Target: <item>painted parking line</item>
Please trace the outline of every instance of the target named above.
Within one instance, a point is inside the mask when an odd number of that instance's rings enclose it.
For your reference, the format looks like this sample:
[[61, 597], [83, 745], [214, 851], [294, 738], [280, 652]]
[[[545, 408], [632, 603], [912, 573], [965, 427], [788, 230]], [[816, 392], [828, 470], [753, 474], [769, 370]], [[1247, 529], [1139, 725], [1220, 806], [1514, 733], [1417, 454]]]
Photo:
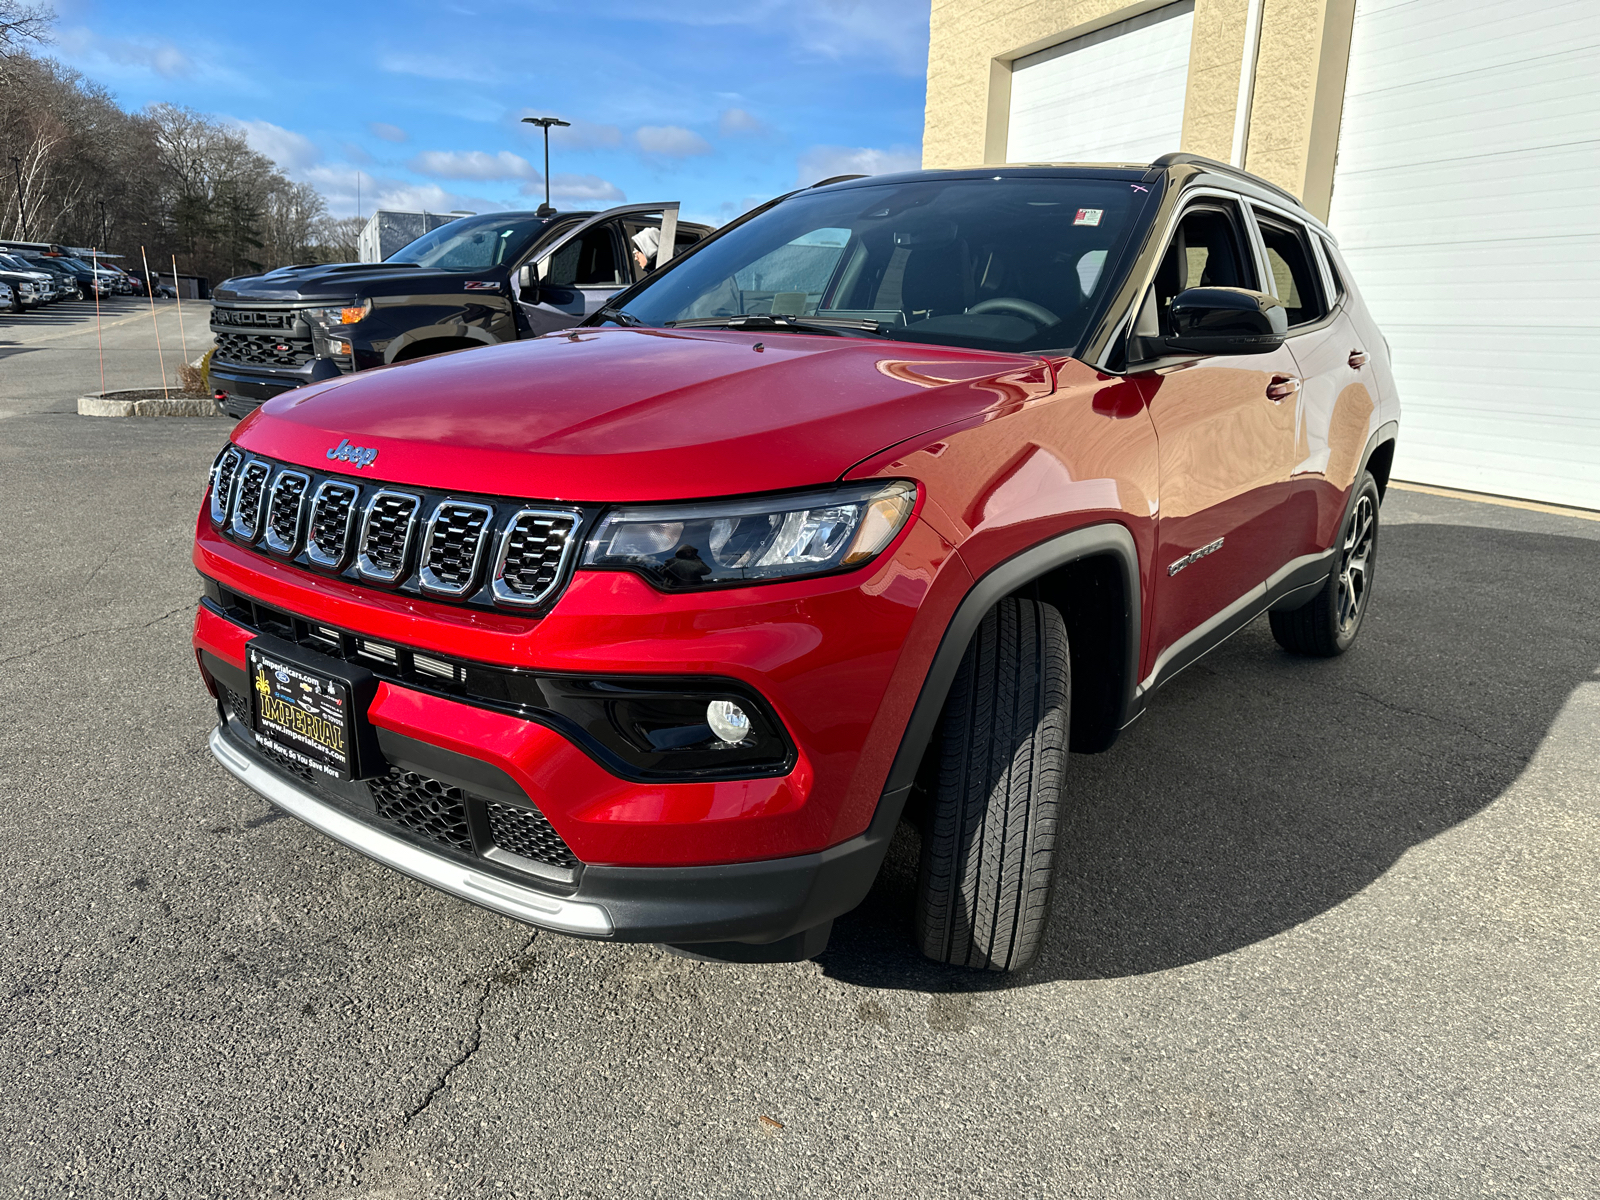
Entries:
[[1421, 484], [1391, 480], [1388, 486], [1403, 490], [1437, 496], [1593, 521], [1600, 521], [1600, 512], [1592, 510], [1575, 508]]

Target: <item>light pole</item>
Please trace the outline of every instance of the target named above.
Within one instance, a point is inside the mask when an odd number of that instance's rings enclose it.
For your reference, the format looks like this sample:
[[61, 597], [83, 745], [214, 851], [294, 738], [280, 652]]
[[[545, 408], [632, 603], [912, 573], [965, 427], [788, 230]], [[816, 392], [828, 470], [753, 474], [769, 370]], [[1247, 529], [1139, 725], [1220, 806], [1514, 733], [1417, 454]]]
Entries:
[[569, 127], [571, 123], [552, 117], [524, 117], [521, 122], [538, 125], [543, 129], [544, 137], [544, 166], [545, 198], [543, 209], [550, 210], [549, 137], [549, 130], [552, 126], [559, 127]]
[[11, 155], [11, 161], [15, 169], [17, 189], [17, 202], [19, 214], [18, 237], [21, 241], [26, 241], [25, 215], [22, 194], [22, 178], [20, 168], [20, 157]]

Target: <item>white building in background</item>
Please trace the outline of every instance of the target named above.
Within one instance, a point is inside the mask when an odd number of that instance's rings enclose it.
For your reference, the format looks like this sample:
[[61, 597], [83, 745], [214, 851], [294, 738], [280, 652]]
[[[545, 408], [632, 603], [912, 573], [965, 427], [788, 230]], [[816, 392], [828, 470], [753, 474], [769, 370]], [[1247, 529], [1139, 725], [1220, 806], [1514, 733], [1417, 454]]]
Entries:
[[393, 253], [422, 235], [459, 218], [476, 214], [463, 210], [446, 213], [412, 212], [385, 210], [376, 210], [360, 233], [358, 244], [358, 260], [362, 262], [377, 262], [386, 260]]

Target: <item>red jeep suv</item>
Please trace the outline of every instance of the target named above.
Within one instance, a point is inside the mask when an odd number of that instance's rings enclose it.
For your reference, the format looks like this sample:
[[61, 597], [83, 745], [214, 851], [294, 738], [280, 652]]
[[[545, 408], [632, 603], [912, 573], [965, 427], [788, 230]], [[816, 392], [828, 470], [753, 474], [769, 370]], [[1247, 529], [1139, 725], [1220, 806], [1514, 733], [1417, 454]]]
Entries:
[[1059, 817], [1070, 798], [1068, 751], [1105, 751], [1162, 684], [1263, 612], [1286, 650], [1328, 657], [1351, 646], [1370, 601], [1380, 500], [1391, 463], [1398, 407], [1386, 349], [1327, 230], [1284, 191], [1218, 162], [1172, 154], [1149, 166], [993, 167], [834, 180], [784, 196], [724, 228], [569, 331], [332, 380], [273, 399], [239, 424], [214, 466], [192, 556], [205, 582], [193, 642], [220, 717], [209, 744], [223, 767], [290, 815], [406, 875], [535, 926], [590, 938], [663, 943], [715, 960], [792, 961], [822, 952], [833, 920], [863, 900], [902, 817], [922, 832], [916, 936], [934, 960], [999, 971], [1026, 968], [1038, 951], [1050, 906]]

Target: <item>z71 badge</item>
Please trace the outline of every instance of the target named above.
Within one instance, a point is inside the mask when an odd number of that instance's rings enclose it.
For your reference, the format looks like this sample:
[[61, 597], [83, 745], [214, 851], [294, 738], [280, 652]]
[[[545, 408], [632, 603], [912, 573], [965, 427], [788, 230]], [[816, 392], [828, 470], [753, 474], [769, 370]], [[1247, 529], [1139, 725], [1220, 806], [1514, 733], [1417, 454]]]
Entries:
[[464, 285], [465, 290], [492, 291], [498, 291], [501, 286], [498, 281], [489, 280], [491, 281], [466, 281]]

